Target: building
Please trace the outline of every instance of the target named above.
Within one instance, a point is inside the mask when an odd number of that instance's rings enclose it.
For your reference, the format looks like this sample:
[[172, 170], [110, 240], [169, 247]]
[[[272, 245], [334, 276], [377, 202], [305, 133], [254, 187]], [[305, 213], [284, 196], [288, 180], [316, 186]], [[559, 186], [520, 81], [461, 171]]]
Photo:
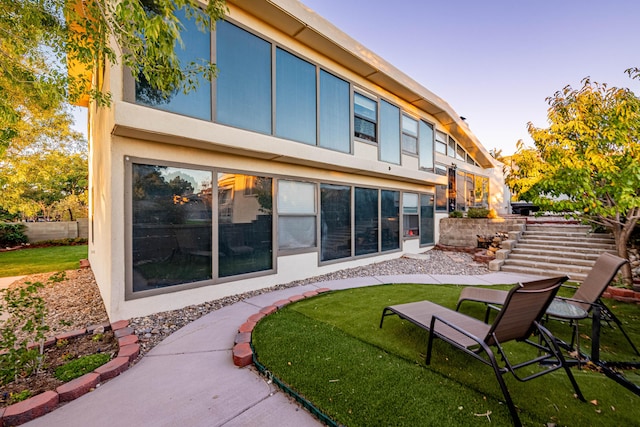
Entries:
[[389, 259], [426, 250], [438, 241], [438, 220], [453, 209], [464, 210], [475, 205], [502, 210], [502, 170], [455, 111], [448, 104], [295, 0], [230, 0], [228, 19], [217, 23], [215, 32], [198, 32], [193, 21], [185, 20], [183, 59], [210, 57], [220, 70], [214, 81], [201, 81], [198, 90], [189, 94], [175, 93], [164, 97], [132, 79], [129, 71], [120, 65], [108, 67], [100, 76], [99, 84], [113, 95], [111, 108], [90, 108], [90, 262], [111, 319], [127, 318], [176, 308], [346, 268]]

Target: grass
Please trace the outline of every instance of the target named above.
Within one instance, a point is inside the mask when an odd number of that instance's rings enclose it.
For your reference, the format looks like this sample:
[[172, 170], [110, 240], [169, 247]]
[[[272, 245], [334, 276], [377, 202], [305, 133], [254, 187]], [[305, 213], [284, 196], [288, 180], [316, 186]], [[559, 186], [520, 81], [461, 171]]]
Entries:
[[26, 249], [4, 252], [0, 252], [0, 277], [7, 277], [74, 269], [79, 267], [79, 260], [87, 258], [88, 252], [87, 245], [78, 245], [74, 246], [56, 246], [40, 248]]
[[[424, 365], [427, 332], [394, 316], [386, 318], [382, 330], [378, 327], [382, 309], [388, 305], [427, 299], [454, 308], [460, 291], [460, 286], [406, 285], [383, 285], [329, 293], [290, 305], [262, 320], [253, 331], [253, 342], [259, 361], [273, 373], [338, 423], [351, 426], [400, 425], [513, 425], [491, 368], [436, 339], [431, 366]], [[572, 368], [588, 404], [573, 398], [573, 389], [562, 370], [521, 384], [508, 374], [505, 378], [524, 425], [544, 425], [548, 423], [571, 426], [607, 426], [634, 425], [640, 417], [640, 398], [600, 373]], [[608, 360], [614, 356], [619, 360], [638, 360], [618, 330], [603, 326], [602, 357]], [[610, 305], [616, 314], [629, 324], [624, 326], [636, 343], [640, 342], [640, 327], [638, 306], [616, 302]], [[553, 321], [549, 325], [553, 332], [565, 339], [570, 338], [571, 330], [567, 324]], [[479, 318], [484, 317], [483, 305], [470, 303], [462, 311]], [[522, 344], [514, 343], [506, 348], [515, 359], [523, 355]], [[588, 322], [584, 322], [581, 331], [591, 331]], [[588, 337], [581, 339], [588, 353]]]

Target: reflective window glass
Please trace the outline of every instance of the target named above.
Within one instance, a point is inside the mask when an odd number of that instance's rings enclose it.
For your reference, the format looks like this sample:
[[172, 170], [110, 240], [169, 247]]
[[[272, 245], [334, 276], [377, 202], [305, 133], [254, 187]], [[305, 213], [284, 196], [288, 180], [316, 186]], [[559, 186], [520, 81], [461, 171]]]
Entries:
[[385, 101], [380, 101], [380, 139], [379, 144], [380, 156], [380, 160], [390, 163], [396, 164], [400, 164], [400, 109], [397, 107]]
[[216, 120], [220, 123], [268, 134], [271, 133], [272, 108], [271, 103], [271, 44], [256, 36], [236, 26], [225, 21], [218, 21], [216, 25], [216, 42], [217, 46], [216, 59], [218, 70], [216, 89]]
[[349, 83], [322, 70], [320, 72], [320, 116], [319, 120], [320, 130], [320, 146], [347, 153], [351, 151], [350, 144], [350, 107], [349, 94], [350, 88]]
[[282, 180], [278, 180], [278, 247], [282, 250], [287, 250], [316, 247], [316, 185], [311, 183]]
[[355, 251], [356, 255], [360, 255], [374, 253], [378, 252], [378, 189], [355, 188]]
[[[136, 103], [151, 106], [155, 108], [206, 120], [211, 120], [211, 82], [200, 76], [196, 76], [197, 87], [186, 94], [178, 88], [170, 93], [164, 93], [152, 88], [141, 73], [140, 80], [136, 82], [135, 89]], [[184, 27], [181, 33], [184, 46], [176, 45], [175, 50], [182, 68], [193, 62], [209, 61], [211, 57], [210, 40], [210, 31], [199, 31], [195, 18], [187, 19], [183, 10], [177, 10], [176, 15]]]
[[434, 170], [434, 137], [433, 126], [421, 120], [419, 123], [419, 164], [420, 168], [428, 170]]
[[326, 184], [321, 184], [321, 260], [326, 261], [349, 257], [351, 256], [351, 187], [345, 186]]
[[453, 138], [449, 137], [448, 140], [448, 156], [452, 158], [456, 158], [456, 142]]
[[435, 223], [434, 218], [434, 196], [431, 194], [420, 194], [420, 244], [425, 245], [434, 244], [434, 227]]
[[419, 201], [418, 194], [412, 193], [403, 193], [403, 231], [405, 237], [414, 237], [419, 235], [419, 228], [418, 203]]
[[131, 200], [132, 212], [132, 288], [135, 292], [212, 279], [212, 173], [208, 171], [143, 164], [132, 164]]
[[399, 207], [400, 195], [399, 191], [383, 190], [381, 192], [381, 237], [382, 251], [386, 251], [399, 249], [400, 245], [400, 234]]
[[436, 152], [447, 155], [447, 135], [442, 132], [438, 131], [436, 131], [436, 137], [435, 135], [436, 143]]
[[250, 196], [244, 191], [248, 175], [228, 173], [219, 173], [217, 178], [218, 190], [218, 258], [219, 277], [225, 277], [254, 272], [271, 270], [273, 266], [272, 208], [273, 204], [272, 189], [272, 179], [267, 177], [249, 176], [254, 186]]
[[288, 139], [309, 144], [316, 145], [316, 66], [293, 55], [282, 49], [277, 48], [276, 56], [276, 135]]

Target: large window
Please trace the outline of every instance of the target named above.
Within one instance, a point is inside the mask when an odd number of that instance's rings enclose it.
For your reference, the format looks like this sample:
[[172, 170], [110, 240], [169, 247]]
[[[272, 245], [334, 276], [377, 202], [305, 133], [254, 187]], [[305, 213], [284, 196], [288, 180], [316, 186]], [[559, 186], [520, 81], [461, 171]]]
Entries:
[[417, 193], [403, 193], [403, 229], [404, 237], [417, 237], [419, 234], [419, 213], [418, 208], [419, 198]]
[[402, 115], [402, 150], [410, 154], [418, 154], [418, 121], [405, 115]]
[[433, 171], [434, 169], [434, 135], [433, 126], [423, 121], [419, 121], [419, 165], [421, 169]]
[[216, 88], [216, 120], [220, 123], [268, 134], [272, 131], [271, 122], [272, 118], [271, 95], [271, 44], [236, 26], [225, 21], [218, 21], [216, 25], [216, 60], [219, 65]]
[[378, 214], [379, 210], [378, 195], [379, 191], [377, 189], [355, 188], [355, 255], [362, 255], [378, 252], [378, 233], [379, 227]]
[[382, 251], [386, 251], [395, 250], [400, 248], [400, 210], [400, 192], [388, 190], [381, 190], [381, 237]]
[[321, 184], [321, 261], [326, 261], [350, 257], [351, 255], [351, 187], [338, 185], [325, 184]]
[[212, 279], [212, 172], [194, 169], [134, 163], [131, 170], [131, 216], [132, 230], [131, 251], [132, 273], [132, 289], [134, 293], [163, 287]]
[[[169, 93], [159, 91], [151, 87], [142, 74], [135, 86], [135, 101], [140, 104], [152, 106], [159, 109], [211, 121], [211, 83], [201, 76], [197, 76], [197, 88], [186, 94], [178, 87]], [[183, 10], [179, 10], [175, 12], [183, 27], [181, 34], [184, 44], [184, 48], [178, 45], [174, 48], [179, 60], [179, 66], [186, 67], [190, 62], [210, 61], [210, 31], [199, 31], [195, 18], [187, 19]]]
[[359, 138], [374, 142], [377, 142], [377, 123], [378, 119], [377, 108], [377, 102], [357, 93], [354, 93], [354, 135]]
[[[254, 272], [271, 270], [273, 266], [272, 209], [273, 204], [272, 189], [272, 179], [267, 177], [252, 176], [230, 173], [218, 173], [218, 259], [219, 277], [225, 277]], [[253, 182], [253, 188], [250, 196], [244, 192], [247, 181]]]
[[280, 250], [291, 250], [316, 247], [316, 185], [312, 183], [283, 180], [278, 180], [278, 245]]
[[396, 164], [400, 164], [400, 109], [384, 100], [380, 102], [380, 139], [379, 144], [380, 156], [380, 160], [390, 163]]
[[293, 55], [282, 49], [277, 48], [276, 56], [276, 135], [285, 138], [312, 145], [316, 145], [316, 66]]
[[320, 146], [347, 153], [351, 151], [350, 142], [350, 102], [349, 98], [350, 84], [321, 69], [320, 74], [320, 115], [319, 119], [320, 133], [320, 137], [319, 144]]
[[[442, 185], [436, 185], [435, 188], [436, 189], [435, 196], [436, 211], [448, 211], [448, 201], [447, 197], [448, 188], [448, 184], [444, 184]], [[447, 176], [448, 172], [446, 167], [439, 165], [435, 165], [435, 173], [442, 176]]]
[[434, 244], [434, 198], [433, 194], [420, 194], [420, 244], [425, 245]]

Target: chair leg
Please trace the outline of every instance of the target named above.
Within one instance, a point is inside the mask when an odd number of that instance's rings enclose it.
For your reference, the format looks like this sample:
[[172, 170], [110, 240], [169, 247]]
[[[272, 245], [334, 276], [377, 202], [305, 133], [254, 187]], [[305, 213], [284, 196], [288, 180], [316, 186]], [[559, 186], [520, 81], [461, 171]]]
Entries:
[[627, 340], [635, 352], [636, 354], [640, 356], [640, 351], [636, 347], [624, 329], [621, 322], [607, 306], [603, 304], [601, 304], [602, 315], [608, 316], [616, 324]]
[[510, 413], [513, 420], [514, 426], [522, 426], [517, 410], [510, 395], [503, 377], [504, 372], [500, 370], [497, 361], [493, 352], [486, 344], [482, 343], [482, 347], [488, 357], [493, 370], [500, 387], [503, 394]]

